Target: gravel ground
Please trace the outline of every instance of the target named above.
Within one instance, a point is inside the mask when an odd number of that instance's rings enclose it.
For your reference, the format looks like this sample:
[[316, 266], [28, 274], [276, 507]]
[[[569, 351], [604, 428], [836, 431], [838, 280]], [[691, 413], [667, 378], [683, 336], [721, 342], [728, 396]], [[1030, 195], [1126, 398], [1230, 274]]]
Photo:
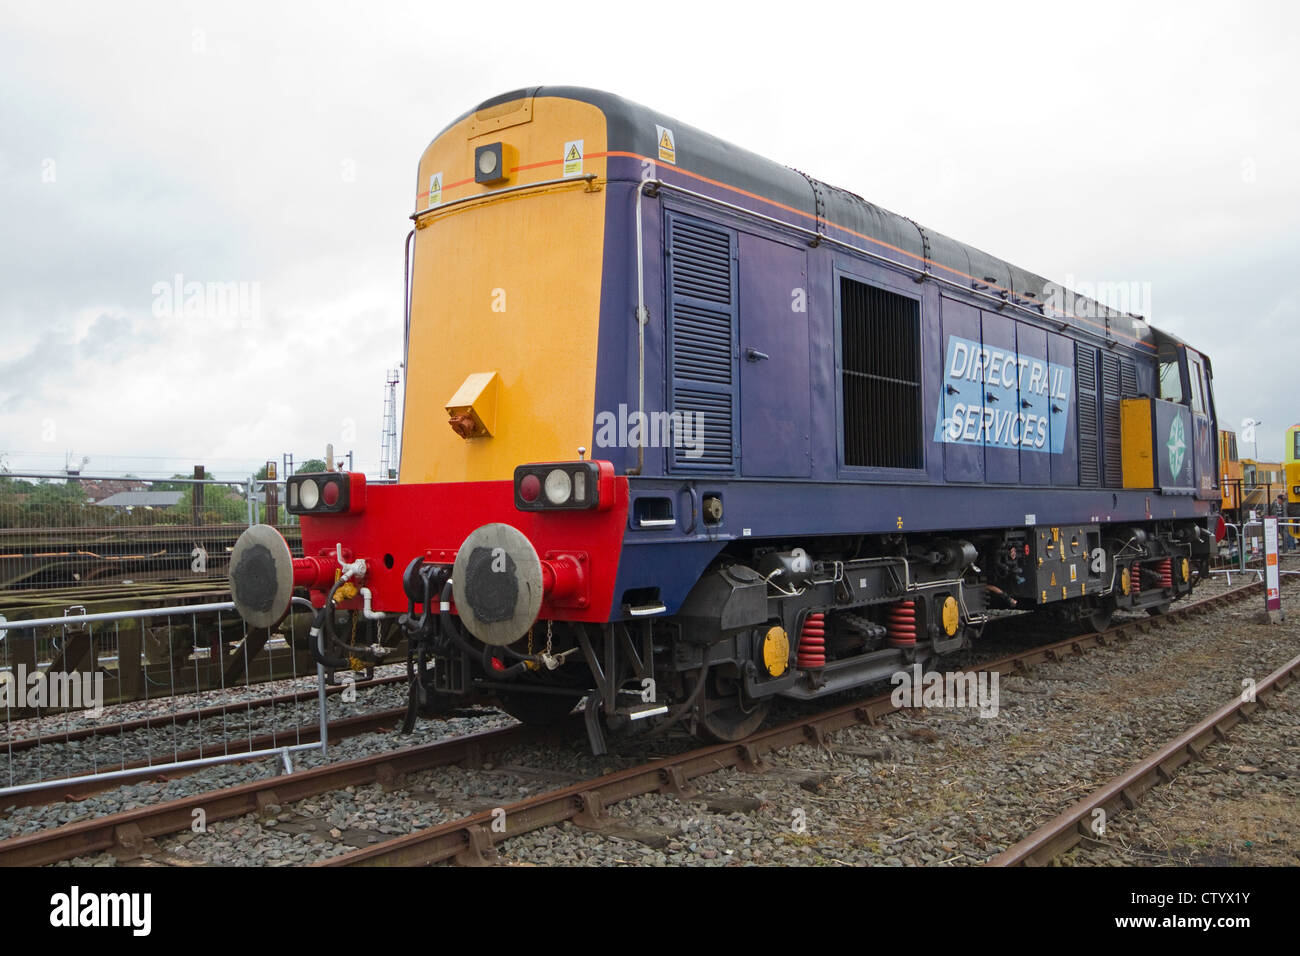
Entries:
[[[1148, 633], [1124, 644], [1038, 667], [1028, 676], [1002, 679], [999, 715], [985, 720], [970, 710], [931, 710], [890, 715], [876, 727], [853, 728], [835, 735], [828, 748], [798, 747], [771, 756], [764, 772], [721, 771], [695, 781], [701, 797], [685, 803], [670, 796], [650, 795], [618, 804], [609, 810], [621, 833], [612, 836], [567, 825], [521, 836], [502, 847], [501, 861], [508, 864], [661, 865], [964, 865], [984, 862], [1239, 693], [1244, 676], [1261, 679], [1300, 650], [1300, 616], [1279, 627], [1256, 623], [1260, 602], [1249, 600], [1203, 618]], [[1300, 838], [1279, 823], [1272, 828], [1285, 852], [1295, 853]], [[1278, 778], [1257, 776], [1256, 787], [1273, 787]], [[1224, 820], [1236, 820], [1239, 808], [1223, 807]], [[1295, 735], [1271, 738], [1283, 748]]]
[[[320, 709], [315, 695], [316, 677], [289, 680], [106, 708], [100, 721], [77, 717], [52, 716], [12, 722], [9, 728], [15, 739], [35, 737], [38, 733], [46, 738], [37, 748], [11, 751], [0, 741], [0, 786], [14, 786], [120, 768], [131, 761], [167, 762], [180, 752], [202, 747], [207, 752], [224, 754], [226, 743], [299, 726], [315, 727]], [[405, 683], [359, 688], [356, 702], [346, 702], [340, 693], [327, 697], [327, 711], [331, 720], [405, 705], [408, 696]], [[107, 732], [82, 740], [58, 740], [59, 734], [86, 726], [103, 727]], [[306, 690], [311, 696], [296, 703], [257, 706], [267, 697], [287, 694]], [[150, 728], [113, 732], [112, 725], [147, 717], [156, 722]], [[224, 704], [228, 713], [199, 720], [186, 720], [194, 711]], [[383, 668], [377, 676], [404, 673], [404, 666]]]
[[1294, 685], [1269, 699], [1269, 708], [1257, 710], [1250, 721], [1238, 723], [1227, 739], [1208, 748], [1205, 762], [1185, 765], [1169, 784], [1150, 790], [1138, 807], [1111, 818], [1102, 839], [1089, 839], [1058, 860], [1061, 865], [1086, 866], [1180, 865], [1239, 865], [1300, 866], [1300, 687]]
[[[1252, 623], [1254, 600], [1188, 623], [1150, 633], [1121, 646], [1038, 667], [1031, 676], [1002, 679], [999, 714], [986, 720], [972, 710], [936, 709], [891, 715], [874, 728], [854, 728], [836, 735], [829, 748], [798, 747], [772, 756], [762, 772], [721, 771], [695, 782], [701, 793], [691, 802], [653, 794], [611, 807], [616, 832], [590, 832], [568, 825], [518, 837], [501, 848], [501, 862], [519, 865], [931, 864], [981, 862], [1237, 693], [1242, 676], [1262, 677], [1296, 652], [1298, 620], [1276, 628]], [[626, 746], [616, 754], [593, 758], [580, 738], [558, 747], [504, 753], [480, 771], [449, 767], [414, 775], [393, 793], [376, 786], [351, 788], [160, 841], [140, 863], [172, 865], [238, 863], [295, 864], [315, 860], [689, 747], [682, 734]], [[0, 822], [0, 837], [229, 785], [276, 772], [264, 762], [213, 768], [166, 783], [127, 786], [74, 804], [18, 809]], [[393, 747], [510, 724], [509, 717], [489, 713], [438, 723], [425, 721], [414, 740], [391, 734], [354, 737], [333, 749], [334, 757], [353, 757]], [[73, 860], [76, 865], [112, 865], [111, 855]], [[1226, 587], [1216, 580], [1197, 592], [1201, 596]], [[299, 766], [316, 765], [317, 754], [301, 756]], [[1140, 653], [1139, 640], [1154, 648]]]

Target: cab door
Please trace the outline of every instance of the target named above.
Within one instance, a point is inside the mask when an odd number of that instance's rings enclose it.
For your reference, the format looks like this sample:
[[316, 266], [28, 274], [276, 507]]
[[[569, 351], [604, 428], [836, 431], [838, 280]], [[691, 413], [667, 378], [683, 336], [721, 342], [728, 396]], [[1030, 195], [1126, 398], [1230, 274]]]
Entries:
[[1218, 479], [1215, 451], [1214, 419], [1208, 370], [1203, 357], [1192, 349], [1186, 349], [1192, 424], [1192, 434], [1191, 438], [1196, 494], [1198, 498], [1211, 499], [1215, 497]]

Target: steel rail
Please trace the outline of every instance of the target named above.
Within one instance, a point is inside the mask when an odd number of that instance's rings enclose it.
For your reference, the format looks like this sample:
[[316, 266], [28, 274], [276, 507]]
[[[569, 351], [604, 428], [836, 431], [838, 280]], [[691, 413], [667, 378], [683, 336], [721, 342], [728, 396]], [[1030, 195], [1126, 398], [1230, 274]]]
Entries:
[[[187, 797], [54, 827], [0, 842], [0, 866], [38, 866], [102, 851], [114, 851], [126, 856], [137, 855], [144, 840], [189, 830], [196, 810], [202, 810], [208, 822], [259, 812], [266, 805], [291, 803], [345, 787], [390, 782], [401, 775], [453, 764], [479, 765], [486, 755], [545, 738], [546, 732], [520, 724], [368, 756], [198, 794]], [[581, 716], [572, 720], [572, 729], [581, 728]]]
[[[104, 768], [100, 771], [72, 778], [44, 781], [0, 793], [0, 807], [44, 805], [65, 800], [76, 801], [118, 786], [149, 779], [171, 780], [205, 768], [209, 759], [229, 758], [223, 762], [236, 762], [258, 758], [283, 747], [314, 746], [320, 742], [320, 726], [314, 723], [278, 729], [249, 738], [242, 738], [219, 744], [196, 747], [176, 753], [162, 766], [147, 757]], [[328, 723], [329, 739], [342, 739], [399, 725], [407, 711], [404, 706], [334, 720]]]
[[[26, 736], [11, 739], [0, 737], [0, 753], [18, 752], [46, 745], [54, 745], [104, 736], [113, 736], [138, 730], [167, 727], [213, 718], [247, 716], [254, 710], [296, 703], [317, 697], [318, 690], [314, 687], [310, 689], [230, 704], [218, 704], [200, 709], [179, 711], [173, 714], [143, 717], [111, 725], [97, 725], [36, 736]], [[332, 695], [343, 693], [351, 686], [358, 690], [407, 681], [405, 673], [355, 682], [350, 685], [342, 684], [327, 686], [326, 693]]]
[[[896, 706], [889, 693], [798, 719], [768, 730], [762, 730], [740, 742], [705, 747], [531, 797], [503, 807], [474, 814], [318, 862], [313, 866], [396, 865], [421, 865], [448, 860], [467, 865], [481, 865], [491, 861], [497, 844], [532, 830], [570, 820], [581, 826], [598, 830], [609, 824], [603, 808], [622, 800], [654, 792], [690, 794], [690, 780], [725, 768], [759, 769], [763, 755], [800, 744], [824, 745], [829, 735], [852, 726], [875, 723], [879, 718], [904, 708]], [[1072, 638], [979, 664], [980, 671], [1018, 672], [1037, 662], [1059, 659], [1062, 653], [1083, 654], [1085, 646], [1104, 646], [1115, 639], [1161, 627], [1160, 621], [1171, 622], [1238, 601], [1261, 589], [1256, 583], [1190, 604], [1155, 619], [1126, 622], [1103, 632]], [[500, 830], [500, 811], [504, 811], [504, 830]]]
[[1257, 709], [1266, 707], [1266, 698], [1290, 685], [1300, 671], [1300, 655], [1266, 677], [1256, 687], [1253, 701], [1242, 694], [1141, 761], [989, 861], [988, 866], [1043, 865], [1071, 848], [1086, 837], [1093, 837], [1094, 812], [1099, 809], [1109, 817], [1134, 808], [1144, 795], [1158, 785], [1172, 781], [1174, 772], [1186, 764], [1202, 759], [1207, 747], [1226, 738], [1227, 734], [1238, 722], [1249, 719]]
[[[0, 866], [43, 865], [91, 853], [113, 850], [125, 855], [138, 853], [143, 840], [189, 830], [195, 809], [203, 809], [209, 822], [256, 812], [264, 805], [290, 803], [343, 787], [378, 782], [393, 786], [405, 774], [455, 763], [477, 766], [487, 754], [548, 738], [548, 731], [516, 725], [329, 765], [47, 829], [0, 842]], [[477, 814], [315, 864], [331, 866], [384, 863], [423, 863], [452, 857], [465, 864], [485, 860], [497, 842], [567, 818], [599, 827], [602, 807], [620, 797], [655, 791], [689, 792], [688, 780], [729, 766], [757, 767], [763, 753], [802, 743], [824, 743], [826, 735], [897, 711], [887, 694], [763, 731], [739, 743], [712, 745], [505, 806], [508, 828], [505, 834], [491, 832], [491, 814]], [[1257, 582], [1173, 610], [1159, 618], [1135, 619], [1100, 633], [1075, 637], [983, 663], [984, 669], [1008, 673], [1069, 653], [1082, 654], [1085, 647], [1099, 646], [1243, 599], [1263, 588]], [[581, 731], [582, 717], [577, 714], [565, 725], [549, 729], [551, 734]]]

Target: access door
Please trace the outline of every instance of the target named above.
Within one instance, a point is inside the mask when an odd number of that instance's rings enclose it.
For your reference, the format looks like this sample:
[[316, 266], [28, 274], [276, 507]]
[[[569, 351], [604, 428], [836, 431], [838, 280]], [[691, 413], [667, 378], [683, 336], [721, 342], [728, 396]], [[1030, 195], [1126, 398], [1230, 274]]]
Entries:
[[800, 248], [742, 232], [739, 237], [740, 309], [739, 361], [741, 420], [741, 475], [759, 477], [807, 477], [811, 475], [810, 441], [811, 413], [809, 314], [806, 253]]

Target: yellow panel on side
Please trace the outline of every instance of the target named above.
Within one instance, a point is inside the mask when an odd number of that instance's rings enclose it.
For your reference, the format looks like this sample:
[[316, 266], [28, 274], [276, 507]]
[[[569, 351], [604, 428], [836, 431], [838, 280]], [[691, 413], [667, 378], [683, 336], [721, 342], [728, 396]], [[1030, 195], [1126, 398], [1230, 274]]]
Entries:
[[1153, 432], [1153, 419], [1152, 400], [1147, 398], [1121, 399], [1122, 476], [1124, 488], [1154, 488]]

